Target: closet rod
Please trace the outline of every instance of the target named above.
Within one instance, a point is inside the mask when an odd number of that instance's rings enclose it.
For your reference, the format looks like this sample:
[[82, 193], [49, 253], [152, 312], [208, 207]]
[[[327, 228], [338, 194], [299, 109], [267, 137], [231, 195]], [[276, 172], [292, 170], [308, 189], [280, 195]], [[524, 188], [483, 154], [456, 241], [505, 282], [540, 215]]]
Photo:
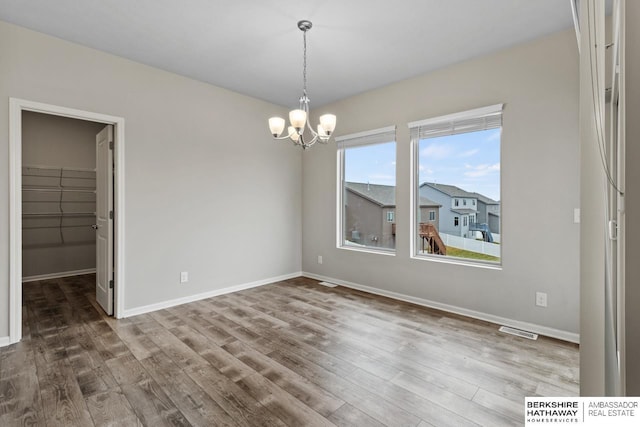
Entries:
[[44, 226], [28, 226], [24, 227], [23, 225], [23, 230], [32, 229], [48, 229], [69, 228], [91, 228], [93, 224], [84, 224], [80, 225], [66, 225]]
[[66, 212], [68, 213], [60, 212], [48, 212], [46, 213], [23, 213], [22, 216], [25, 217], [31, 216], [34, 217], [57, 217], [61, 216], [70, 217], [79, 217], [96, 216], [96, 212]]
[[[28, 203], [51, 203], [60, 204], [60, 201], [57, 200], [53, 201], [27, 200], [23, 200], [22, 202], [23, 204]], [[75, 201], [69, 201], [65, 200], [61, 202], [64, 203], [89, 203], [94, 204], [97, 202], [93, 201], [79, 201], [81, 200]]]
[[[51, 178], [60, 179], [60, 175], [49, 175], [29, 174], [22, 174], [23, 177], [30, 177], [47, 178]], [[92, 180], [96, 180], [96, 178], [94, 177], [72, 176], [63, 176], [62, 179], [73, 179]]]
[[95, 172], [96, 170], [95, 168], [91, 169], [92, 168], [82, 168], [62, 167], [58, 167], [42, 165], [23, 165], [22, 168], [25, 169], [31, 169], [54, 170], [63, 170], [67, 171], [90, 172]]
[[96, 190], [91, 190], [85, 189], [87, 190], [79, 189], [70, 189], [57, 187], [41, 188], [43, 187], [35, 188], [29, 188], [23, 187], [22, 191], [37, 192], [68, 192], [91, 193], [96, 193]]
[[24, 244], [23, 247], [25, 249], [30, 249], [47, 248], [67, 246], [77, 246], [94, 245], [97, 243], [94, 241], [88, 240], [86, 241], [73, 241], [62, 243], [56, 243], [34, 244]]

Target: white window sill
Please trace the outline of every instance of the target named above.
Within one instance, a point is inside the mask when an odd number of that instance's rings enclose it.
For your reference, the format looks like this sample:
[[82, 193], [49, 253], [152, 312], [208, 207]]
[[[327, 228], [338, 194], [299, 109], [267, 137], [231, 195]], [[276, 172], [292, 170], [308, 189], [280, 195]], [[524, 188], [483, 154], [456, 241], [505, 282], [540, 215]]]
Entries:
[[438, 255], [412, 255], [411, 259], [441, 263], [457, 265], [480, 268], [494, 270], [498, 271], [502, 271], [502, 264], [488, 262], [476, 261], [469, 261], [463, 258], [449, 257]]
[[369, 247], [363, 247], [343, 245], [344, 246], [337, 246], [338, 249], [348, 250], [349, 251], [369, 253], [373, 254], [391, 256], [396, 256], [396, 251], [391, 249], [377, 249]]

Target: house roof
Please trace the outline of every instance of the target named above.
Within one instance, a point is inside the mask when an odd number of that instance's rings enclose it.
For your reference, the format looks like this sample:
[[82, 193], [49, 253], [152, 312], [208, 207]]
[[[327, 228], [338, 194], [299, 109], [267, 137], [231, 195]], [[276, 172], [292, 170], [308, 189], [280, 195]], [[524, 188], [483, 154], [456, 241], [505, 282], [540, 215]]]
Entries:
[[466, 215], [473, 214], [477, 213], [477, 211], [473, 209], [461, 208], [463, 209], [451, 209], [452, 212], [462, 215]]
[[444, 184], [424, 182], [420, 187], [428, 186], [437, 190], [452, 197], [469, 198], [474, 198], [486, 204], [491, 205], [497, 205], [501, 203], [488, 197], [476, 192], [468, 192], [456, 186]]
[[[346, 182], [345, 185], [347, 189], [377, 204], [382, 207], [395, 207], [395, 193], [396, 187], [392, 186], [376, 184], [350, 182]], [[441, 205], [425, 197], [420, 197], [420, 206], [441, 206]]]
[[488, 205], [498, 205], [501, 203], [498, 201], [496, 201], [479, 193], [473, 193], [477, 198], [480, 201]]
[[452, 197], [477, 198], [476, 193], [471, 193], [464, 190], [456, 186], [444, 184], [424, 182], [420, 187], [428, 186]]

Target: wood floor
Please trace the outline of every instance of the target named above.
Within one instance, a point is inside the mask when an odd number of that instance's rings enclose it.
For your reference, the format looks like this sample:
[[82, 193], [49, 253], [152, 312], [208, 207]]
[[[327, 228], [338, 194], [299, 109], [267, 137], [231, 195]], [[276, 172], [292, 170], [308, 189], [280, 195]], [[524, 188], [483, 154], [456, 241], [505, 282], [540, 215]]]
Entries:
[[0, 425], [87, 426], [95, 425], [294, 426], [495, 426], [523, 424], [524, 396], [578, 395], [578, 346], [546, 338], [533, 341], [501, 334], [497, 326], [339, 287], [326, 288], [309, 279], [299, 278], [121, 320], [105, 317], [95, 304], [93, 275], [29, 283], [23, 285], [23, 341], [0, 350]]

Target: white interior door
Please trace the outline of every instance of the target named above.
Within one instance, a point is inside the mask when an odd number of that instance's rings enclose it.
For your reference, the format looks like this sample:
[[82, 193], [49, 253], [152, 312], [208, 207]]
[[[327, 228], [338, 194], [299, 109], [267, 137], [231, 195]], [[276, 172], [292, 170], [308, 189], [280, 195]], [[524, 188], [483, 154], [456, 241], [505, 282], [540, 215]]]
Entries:
[[113, 269], [113, 149], [113, 125], [108, 125], [96, 135], [96, 186], [97, 190], [96, 199], [96, 258], [96, 300], [109, 316], [113, 314], [113, 288], [114, 284]]

